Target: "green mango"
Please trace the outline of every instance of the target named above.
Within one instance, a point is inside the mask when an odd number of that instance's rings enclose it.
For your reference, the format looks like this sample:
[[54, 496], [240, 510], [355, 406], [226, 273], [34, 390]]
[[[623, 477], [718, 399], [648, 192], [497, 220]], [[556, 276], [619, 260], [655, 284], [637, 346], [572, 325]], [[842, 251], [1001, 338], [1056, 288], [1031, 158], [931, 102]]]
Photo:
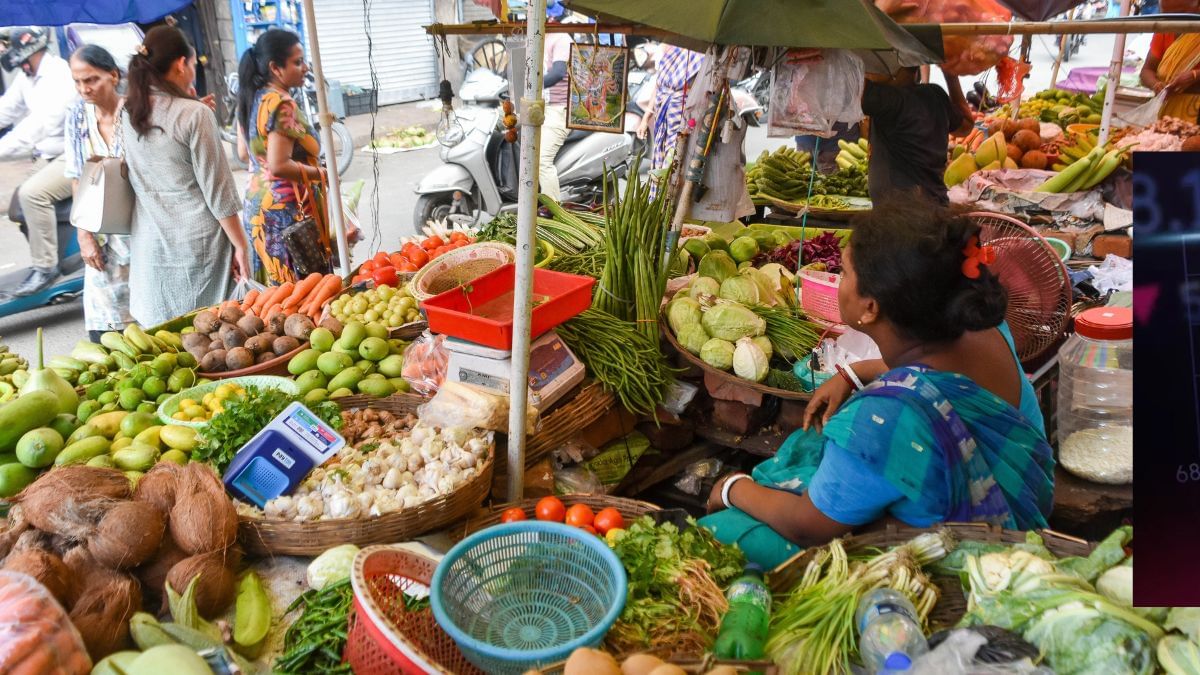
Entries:
[[327, 388], [333, 391], [344, 389], [354, 390], [355, 388], [365, 375], [360, 368], [353, 366], [339, 373], [329, 381]]
[[328, 383], [328, 380], [324, 374], [317, 370], [311, 370], [301, 374], [296, 380], [297, 391], [299, 395], [303, 396], [315, 389], [324, 389]]

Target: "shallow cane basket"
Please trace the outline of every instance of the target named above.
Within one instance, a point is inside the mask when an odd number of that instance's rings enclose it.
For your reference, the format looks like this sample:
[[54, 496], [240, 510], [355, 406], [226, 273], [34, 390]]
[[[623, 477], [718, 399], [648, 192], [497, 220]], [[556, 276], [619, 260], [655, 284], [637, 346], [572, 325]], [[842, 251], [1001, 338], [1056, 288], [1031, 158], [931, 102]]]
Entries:
[[507, 264], [515, 262], [516, 250], [510, 245], [498, 242], [479, 242], [448, 252], [431, 261], [414, 276], [410, 284], [410, 292], [419, 303], [485, 275]]

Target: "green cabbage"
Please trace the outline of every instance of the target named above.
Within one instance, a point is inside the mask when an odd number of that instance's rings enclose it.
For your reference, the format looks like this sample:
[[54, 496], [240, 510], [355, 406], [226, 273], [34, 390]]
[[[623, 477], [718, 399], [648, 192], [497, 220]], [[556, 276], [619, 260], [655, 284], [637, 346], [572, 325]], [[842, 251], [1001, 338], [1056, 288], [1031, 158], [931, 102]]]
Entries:
[[712, 250], [702, 258], [698, 267], [698, 276], [711, 278], [721, 283], [727, 278], [737, 274], [737, 265], [727, 252], [716, 250]]
[[732, 241], [729, 248], [730, 254], [735, 261], [739, 263], [749, 261], [759, 254], [759, 246], [753, 237], [747, 236], [741, 236]]
[[1157, 649], [1158, 660], [1163, 669], [1170, 675], [1200, 675], [1200, 650], [1194, 642], [1180, 636], [1172, 634], [1164, 637], [1159, 643]]
[[733, 357], [733, 369], [735, 374], [744, 379], [760, 383], [765, 378], [769, 370], [769, 360], [751, 338], [742, 338], [737, 341]]
[[721, 284], [718, 296], [722, 299], [729, 300], [747, 306], [760, 305], [760, 292], [759, 288], [752, 278], [743, 273], [726, 279]]
[[1104, 596], [1120, 605], [1128, 608], [1133, 606], [1133, 568], [1126, 566], [1118, 566], [1109, 569], [1098, 578], [1096, 584], [1096, 590]]
[[764, 335], [766, 328], [765, 320], [743, 305], [731, 302], [722, 302], [715, 305], [703, 314], [702, 325], [711, 337], [733, 342], [744, 337], [752, 337]]
[[703, 347], [710, 339], [699, 322], [687, 325], [675, 334], [679, 343], [689, 352], [695, 355], [700, 355]]
[[754, 344], [757, 345], [769, 361], [772, 357], [774, 352], [772, 343], [768, 337], [764, 335], [765, 336], [758, 336], [751, 338]]
[[759, 299], [758, 304], [766, 306], [773, 306], [780, 304], [778, 279], [773, 283], [767, 275], [757, 268], [750, 267], [740, 272], [740, 275], [747, 277], [753, 280], [759, 291], [758, 295]]
[[667, 305], [667, 315], [668, 323], [673, 333], [678, 336], [685, 327], [691, 325], [699, 326], [702, 318], [700, 304], [695, 300], [689, 297], [681, 297], [673, 300]]
[[720, 282], [710, 277], [698, 276], [693, 281], [689, 290], [689, 297], [699, 300], [701, 296], [718, 296], [720, 289]]
[[700, 352], [700, 357], [704, 362], [713, 367], [722, 370], [729, 370], [733, 364], [735, 349], [733, 343], [717, 338], [713, 338], [705, 342]]
[[330, 584], [349, 577], [352, 571], [354, 559], [359, 551], [358, 547], [352, 544], [344, 544], [327, 550], [315, 558], [309, 565], [307, 569], [307, 581], [310, 588], [319, 590]]

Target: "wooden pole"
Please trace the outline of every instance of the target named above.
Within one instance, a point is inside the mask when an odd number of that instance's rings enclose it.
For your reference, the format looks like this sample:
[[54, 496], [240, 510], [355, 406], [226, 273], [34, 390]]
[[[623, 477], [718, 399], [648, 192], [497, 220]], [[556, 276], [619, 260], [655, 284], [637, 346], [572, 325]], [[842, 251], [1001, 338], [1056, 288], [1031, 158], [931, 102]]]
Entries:
[[[1126, 35], [1118, 35], [1115, 40], [1108, 76], [1102, 113], [1102, 119], [1099, 133], [1098, 144], [1102, 145], [1106, 143], [1110, 132], [1116, 93], [1119, 87], [1123, 68], [1125, 46], [1126, 42]], [[1128, 16], [1132, 0], [1122, 0], [1120, 13], [1122, 17]]]
[[[1059, 47], [1053, 67], [1050, 82], [1051, 87], [1055, 86], [1057, 81], [1061, 65], [1065, 57], [1066, 47], [1070, 35], [1062, 34], [1059, 40]], [[1071, 12], [1071, 20], [1074, 20], [1078, 15], [1080, 9], [1076, 8]]]

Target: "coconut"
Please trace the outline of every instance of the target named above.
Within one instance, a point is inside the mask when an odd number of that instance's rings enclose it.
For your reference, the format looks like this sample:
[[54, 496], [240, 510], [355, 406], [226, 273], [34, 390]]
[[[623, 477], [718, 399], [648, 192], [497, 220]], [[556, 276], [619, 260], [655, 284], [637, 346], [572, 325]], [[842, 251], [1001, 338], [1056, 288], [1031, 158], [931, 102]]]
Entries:
[[1021, 166], [1028, 169], [1045, 169], [1048, 163], [1048, 159], [1046, 155], [1039, 150], [1031, 150], [1022, 157]]
[[1012, 142], [1024, 151], [1038, 149], [1042, 143], [1040, 135], [1037, 132], [1026, 129], [1021, 129], [1013, 138]]
[[128, 478], [121, 471], [87, 466], [69, 466], [55, 469], [43, 474], [14, 499], [23, 506], [25, 519], [36, 528], [52, 533], [69, 534], [57, 531], [56, 522], [72, 522], [71, 513], [87, 503], [106, 498], [112, 500], [129, 498], [131, 490]]
[[47, 551], [36, 549], [27, 549], [15, 552], [8, 556], [2, 569], [26, 574], [34, 578], [46, 588], [64, 607], [71, 598], [72, 584], [72, 574], [61, 558]]
[[142, 596], [139, 584], [132, 576], [102, 568], [94, 568], [90, 574], [83, 590], [70, 613], [70, 619], [81, 635], [93, 660], [97, 661], [130, 645], [129, 619], [142, 608]]
[[23, 516], [23, 509], [19, 504], [12, 506], [9, 512], [7, 526], [3, 532], [0, 532], [0, 560], [8, 555], [20, 536], [32, 527]]
[[147, 605], [150, 609], [159, 608], [162, 612], [167, 609], [165, 589], [166, 580], [169, 572], [176, 564], [188, 557], [175, 543], [170, 536], [164, 536], [158, 550], [150, 560], [135, 571], [135, 575], [141, 582]]
[[196, 603], [198, 614], [207, 619], [211, 619], [221, 614], [233, 601], [236, 588], [236, 576], [233, 570], [237, 554], [222, 550], [188, 557], [174, 565], [167, 574], [167, 582], [174, 591], [181, 594], [185, 592], [192, 579], [199, 577], [196, 586]]
[[99, 564], [115, 569], [128, 569], [144, 563], [156, 553], [162, 540], [165, 527], [164, 517], [156, 506], [145, 502], [129, 501], [116, 504], [102, 518], [88, 544], [88, 548]]
[[171, 511], [169, 525], [171, 536], [183, 551], [193, 555], [226, 549], [233, 545], [237, 538], [238, 520], [237, 511], [217, 476], [206, 466], [201, 463], [192, 463], [181, 469], [181, 479], [176, 489], [176, 501]]
[[132, 498], [136, 501], [151, 504], [157, 508], [165, 521], [169, 515], [175, 502], [177, 485], [182, 468], [173, 462], [159, 462], [140, 480]]
[[63, 606], [68, 608], [73, 607], [84, 590], [84, 586], [92, 573], [98, 568], [98, 564], [85, 545], [79, 545], [67, 551], [62, 558], [73, 580], [77, 580], [72, 586], [71, 596]]
[[1011, 142], [1006, 145], [1007, 156], [1015, 162], [1019, 162], [1023, 154], [1022, 149]]

